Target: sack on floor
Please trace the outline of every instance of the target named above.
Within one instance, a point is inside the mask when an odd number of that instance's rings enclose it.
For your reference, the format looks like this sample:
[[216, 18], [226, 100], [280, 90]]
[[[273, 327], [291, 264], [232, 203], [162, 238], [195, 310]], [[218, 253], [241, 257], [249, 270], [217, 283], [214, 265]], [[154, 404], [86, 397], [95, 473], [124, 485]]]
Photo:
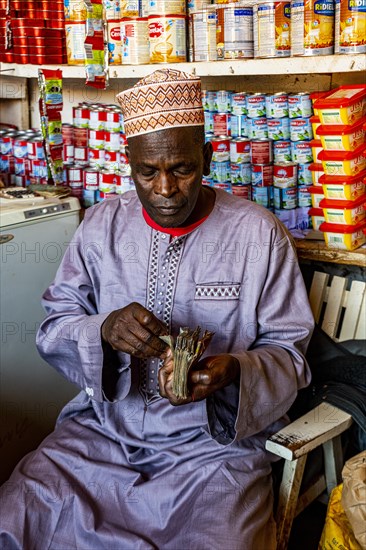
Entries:
[[352, 528], [354, 534], [362, 549], [366, 549], [366, 450], [349, 459], [345, 464], [342, 471], [343, 486], [341, 503]]
[[318, 550], [362, 550], [356, 539], [341, 503], [343, 483], [333, 489], [329, 500], [325, 523], [319, 545]]

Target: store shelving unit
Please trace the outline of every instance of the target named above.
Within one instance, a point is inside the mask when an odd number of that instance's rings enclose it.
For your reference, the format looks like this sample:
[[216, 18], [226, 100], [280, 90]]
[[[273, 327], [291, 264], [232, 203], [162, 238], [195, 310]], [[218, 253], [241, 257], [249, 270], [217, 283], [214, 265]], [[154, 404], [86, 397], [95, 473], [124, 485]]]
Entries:
[[[366, 60], [363, 54], [355, 55], [333, 55], [313, 57], [295, 57], [268, 59], [250, 59], [204, 62], [181, 63], [174, 65], [181, 70], [195, 74], [202, 77], [212, 77], [256, 75], [278, 75], [343, 73], [352, 72], [366, 71]], [[131, 65], [109, 66], [110, 77], [121, 79], [140, 78], [147, 75], [160, 65], [146, 64], [148, 65]], [[0, 68], [1, 73], [8, 76], [31, 78], [36, 78], [39, 66], [26, 64], [22, 65], [7, 63], [1, 63]], [[64, 79], [84, 78], [84, 70], [82, 66], [61, 65]], [[44, 64], [43, 68], [56, 68], [53, 66]]]
[[[366, 56], [358, 54], [356, 55], [344, 55], [314, 56], [262, 59], [249, 59], [206, 62], [178, 63], [172, 66], [197, 75], [202, 78], [203, 87], [207, 89], [228, 89], [240, 91], [250, 91], [271, 92], [284, 90], [289, 92], [304, 91], [326, 90], [342, 84], [366, 82]], [[0, 63], [1, 82], [0, 87], [0, 97], [6, 100], [7, 108], [3, 108], [1, 120], [14, 123], [21, 127], [38, 126], [37, 114], [38, 110], [37, 103], [38, 94], [37, 83], [38, 70], [41, 66], [26, 64]], [[71, 107], [81, 100], [114, 103], [116, 94], [142, 77], [165, 64], [148, 64], [144, 65], [109, 66], [110, 86], [105, 92], [85, 86], [85, 71], [83, 66], [75, 66], [65, 65], [61, 66], [64, 83], [64, 110], [63, 114], [65, 121], [71, 122]], [[52, 65], [43, 65], [44, 68], [57, 68]]]

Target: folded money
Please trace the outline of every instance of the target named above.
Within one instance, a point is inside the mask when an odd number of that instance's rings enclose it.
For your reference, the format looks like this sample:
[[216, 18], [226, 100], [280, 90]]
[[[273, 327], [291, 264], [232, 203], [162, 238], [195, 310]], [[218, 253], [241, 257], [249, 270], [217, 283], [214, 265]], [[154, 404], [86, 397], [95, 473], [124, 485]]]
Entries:
[[208, 346], [214, 334], [215, 333], [206, 330], [200, 339], [201, 327], [198, 326], [195, 330], [185, 327], [181, 327], [179, 334], [175, 340], [171, 335], [167, 336], [161, 336], [160, 338], [169, 345], [172, 351], [174, 368], [173, 373], [173, 392], [178, 398], [185, 399], [189, 397], [188, 384], [188, 374], [190, 369], [197, 363]]

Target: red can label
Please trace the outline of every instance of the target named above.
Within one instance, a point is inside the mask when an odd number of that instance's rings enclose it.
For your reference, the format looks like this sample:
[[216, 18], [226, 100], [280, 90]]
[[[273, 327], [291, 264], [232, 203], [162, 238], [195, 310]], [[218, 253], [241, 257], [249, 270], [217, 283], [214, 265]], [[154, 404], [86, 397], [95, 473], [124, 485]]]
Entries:
[[106, 150], [111, 151], [119, 151], [121, 147], [120, 133], [105, 132], [104, 141], [104, 146]]
[[230, 148], [230, 139], [227, 137], [216, 137], [211, 140], [213, 151], [212, 161], [225, 161], [229, 160], [230, 152], [229, 154]]
[[74, 128], [74, 143], [75, 147], [87, 147], [88, 143], [88, 129], [86, 128]]
[[282, 188], [295, 187], [297, 184], [297, 164], [293, 163], [279, 163], [274, 165], [273, 170], [273, 182], [274, 186]]
[[272, 162], [273, 158], [272, 141], [268, 139], [262, 139], [258, 140], [251, 140], [251, 160], [252, 164], [269, 164]]
[[244, 163], [250, 163], [250, 158], [251, 144], [250, 140], [242, 138], [238, 138], [230, 142], [230, 162], [239, 164]]
[[252, 186], [250, 185], [232, 185], [232, 194], [248, 200], [251, 200], [252, 192]]
[[0, 151], [2, 155], [14, 154], [13, 153], [13, 145], [14, 141], [13, 137], [8, 136], [4, 136], [1, 141], [1, 147]]
[[252, 164], [252, 185], [259, 187], [267, 187], [273, 185], [273, 165], [269, 164]]
[[120, 175], [115, 173], [106, 171], [102, 171], [101, 173], [100, 171], [99, 181], [99, 185], [113, 185], [115, 186], [120, 185], [120, 181], [121, 177]]
[[14, 157], [19, 158], [23, 158], [27, 157], [28, 153], [27, 146], [27, 141], [19, 140], [15, 140], [14, 143], [13, 147], [14, 153]]
[[63, 143], [66, 145], [73, 145], [74, 143], [74, 129], [73, 125], [69, 124], [62, 124], [62, 135]]
[[224, 136], [229, 136], [231, 135], [230, 124], [231, 115], [228, 113], [214, 113], [213, 118], [213, 122], [214, 134], [217, 136], [221, 135]]
[[45, 154], [43, 144], [43, 140], [38, 139], [34, 139], [27, 142], [27, 148], [28, 156], [29, 158], [38, 159], [40, 160], [45, 158]]

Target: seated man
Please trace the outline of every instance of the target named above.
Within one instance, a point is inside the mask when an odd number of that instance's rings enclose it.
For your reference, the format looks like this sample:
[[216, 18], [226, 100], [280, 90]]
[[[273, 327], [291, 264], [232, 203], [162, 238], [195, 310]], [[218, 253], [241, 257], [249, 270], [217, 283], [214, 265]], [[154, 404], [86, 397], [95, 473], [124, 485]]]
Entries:
[[[260, 206], [216, 189], [202, 186], [202, 176], [210, 172], [211, 144], [205, 143], [200, 79], [175, 70], [161, 68], [118, 96], [124, 114], [129, 159], [136, 190], [89, 208], [43, 301], [48, 316], [38, 331], [39, 353], [64, 376], [81, 388], [81, 393], [62, 410], [55, 431], [45, 439], [37, 450], [23, 458], [2, 490], [0, 545], [2, 549], [191, 549], [275, 549], [275, 526], [272, 513], [271, 455], [265, 451], [265, 438], [283, 425], [283, 418], [299, 390], [311, 381], [304, 356], [314, 323], [294, 250], [288, 234], [276, 217]], [[172, 392], [172, 359], [159, 335], [177, 335], [180, 327], [200, 327], [216, 332], [204, 356], [189, 377], [189, 398], [179, 398]]]

